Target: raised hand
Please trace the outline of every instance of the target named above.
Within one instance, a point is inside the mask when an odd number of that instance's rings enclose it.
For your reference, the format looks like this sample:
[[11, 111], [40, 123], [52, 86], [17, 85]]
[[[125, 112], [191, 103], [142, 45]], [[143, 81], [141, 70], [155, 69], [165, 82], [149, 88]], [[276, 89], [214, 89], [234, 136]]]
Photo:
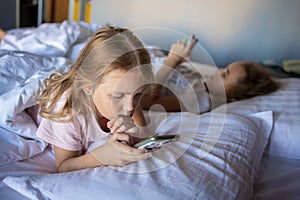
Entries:
[[183, 39], [178, 41], [172, 45], [168, 55], [167, 62], [167, 63], [171, 65], [170, 67], [174, 67], [182, 62], [183, 62], [190, 59], [192, 50], [195, 45], [198, 41], [198, 39], [194, 36], [196, 35], [192, 35], [189, 39], [187, 38], [183, 38]]

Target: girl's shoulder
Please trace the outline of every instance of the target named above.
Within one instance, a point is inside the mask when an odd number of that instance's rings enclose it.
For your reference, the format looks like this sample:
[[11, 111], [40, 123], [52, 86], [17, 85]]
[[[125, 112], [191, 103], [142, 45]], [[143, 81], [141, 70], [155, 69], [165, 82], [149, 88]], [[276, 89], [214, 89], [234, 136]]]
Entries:
[[[52, 118], [53, 121], [62, 122], [71, 121], [75, 121], [73, 120], [69, 120], [72, 118], [70, 112], [71, 114], [71, 111], [65, 109], [72, 109], [65, 107], [65, 106], [68, 100], [70, 94], [70, 90], [68, 89], [56, 100], [55, 100], [54, 104], [49, 113], [49, 114], [53, 116], [55, 118]], [[48, 105], [49, 107], [50, 105], [50, 101]]]
[[63, 108], [67, 101], [70, 95], [70, 89], [67, 89], [56, 102], [55, 106], [53, 110], [54, 113], [59, 111]]

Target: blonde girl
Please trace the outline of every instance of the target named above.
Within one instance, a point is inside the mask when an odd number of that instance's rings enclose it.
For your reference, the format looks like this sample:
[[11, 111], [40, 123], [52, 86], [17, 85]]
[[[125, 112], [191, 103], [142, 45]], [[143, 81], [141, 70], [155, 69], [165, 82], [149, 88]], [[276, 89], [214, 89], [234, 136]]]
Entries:
[[[152, 155], [145, 150], [134, 148], [130, 146], [141, 138], [151, 135], [146, 129], [141, 128], [146, 124], [139, 102], [143, 93], [147, 88], [147, 83], [153, 80], [150, 56], [140, 40], [128, 29], [111, 27], [103, 27], [92, 36], [75, 63], [68, 72], [52, 74], [49, 78], [44, 81], [45, 85], [38, 99], [42, 119], [37, 132], [38, 137], [53, 145], [55, 153], [57, 172], [65, 172], [87, 168], [111, 165], [112, 166], [121, 166], [149, 158]], [[90, 151], [86, 151], [92, 143], [99, 140], [104, 141], [102, 145]]]

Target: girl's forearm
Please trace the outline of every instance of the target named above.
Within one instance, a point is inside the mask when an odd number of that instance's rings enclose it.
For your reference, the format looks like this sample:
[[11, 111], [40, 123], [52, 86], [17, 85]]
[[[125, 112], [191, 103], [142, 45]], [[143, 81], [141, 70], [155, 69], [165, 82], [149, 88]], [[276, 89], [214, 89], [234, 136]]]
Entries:
[[58, 172], [61, 173], [66, 172], [79, 170], [87, 168], [92, 168], [96, 167], [105, 166], [97, 160], [89, 153], [86, 154], [78, 157], [73, 157], [66, 160], [57, 168]]
[[168, 58], [163, 65], [156, 74], [155, 76], [155, 80], [157, 84], [163, 84], [168, 77], [169, 75], [178, 64], [177, 62], [173, 61], [173, 60]]

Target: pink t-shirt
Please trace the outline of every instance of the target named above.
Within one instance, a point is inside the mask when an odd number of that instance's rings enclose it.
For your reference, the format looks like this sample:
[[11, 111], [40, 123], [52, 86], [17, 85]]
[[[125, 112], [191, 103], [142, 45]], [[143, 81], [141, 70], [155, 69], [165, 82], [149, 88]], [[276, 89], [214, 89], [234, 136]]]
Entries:
[[[36, 134], [39, 137], [45, 141], [60, 148], [72, 151], [77, 151], [82, 150], [84, 153], [92, 143], [97, 141], [102, 140], [108, 136], [109, 134], [103, 131], [98, 124], [94, 116], [87, 118], [81, 114], [77, 115], [72, 121], [68, 122], [58, 122], [48, 119], [42, 118]], [[64, 104], [66, 100], [66, 92], [58, 102], [55, 110], [61, 108]]]

